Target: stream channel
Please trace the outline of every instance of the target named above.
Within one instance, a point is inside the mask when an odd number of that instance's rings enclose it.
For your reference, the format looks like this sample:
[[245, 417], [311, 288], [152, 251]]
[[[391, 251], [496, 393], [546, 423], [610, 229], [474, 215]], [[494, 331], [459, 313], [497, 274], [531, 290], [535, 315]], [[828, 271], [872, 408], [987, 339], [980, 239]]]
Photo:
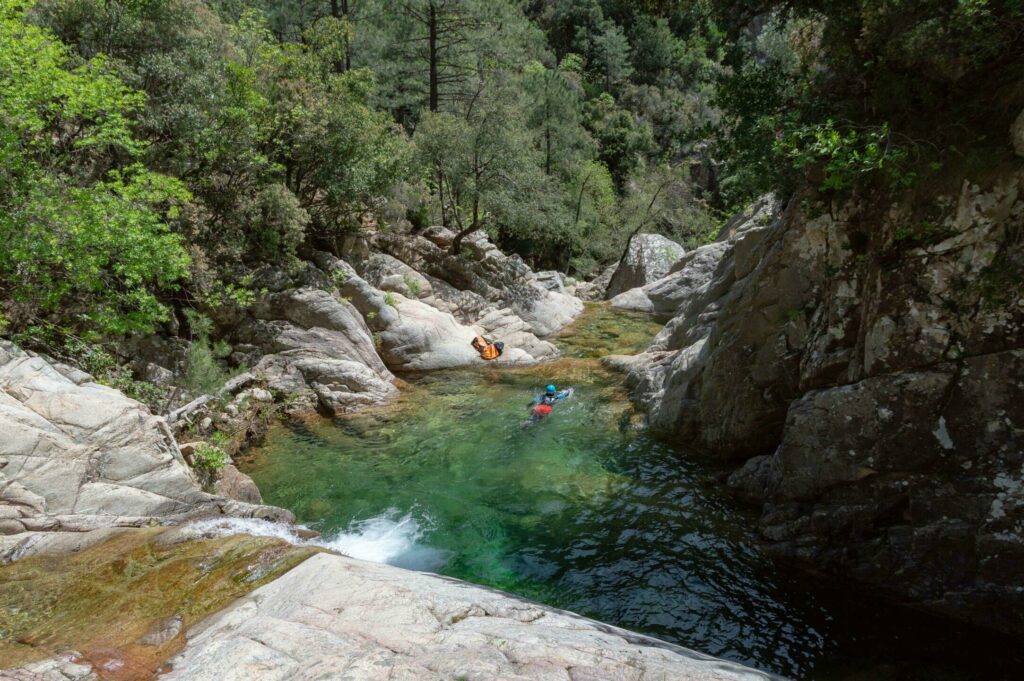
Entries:
[[[589, 306], [586, 315], [557, 340], [564, 358], [555, 363], [525, 370], [454, 370], [402, 377], [410, 384], [396, 404], [360, 414], [308, 424], [283, 424], [272, 429], [263, 446], [251, 451], [242, 466], [256, 481], [266, 502], [288, 508], [339, 551], [358, 558], [434, 572], [498, 588], [711, 654], [795, 678], [819, 681], [988, 681], [1024, 678], [1024, 656], [1018, 643], [907, 609], [885, 606], [863, 588], [829, 585], [811, 575], [774, 564], [759, 551], [754, 532], [755, 516], [730, 498], [719, 481], [726, 470], [696, 453], [652, 439], [639, 425], [618, 375], [603, 370], [596, 358], [610, 353], [632, 353], [644, 349], [661, 326], [655, 319]], [[534, 428], [522, 429], [527, 403], [548, 382], [576, 387], [576, 396], [557, 405], [552, 416]]]

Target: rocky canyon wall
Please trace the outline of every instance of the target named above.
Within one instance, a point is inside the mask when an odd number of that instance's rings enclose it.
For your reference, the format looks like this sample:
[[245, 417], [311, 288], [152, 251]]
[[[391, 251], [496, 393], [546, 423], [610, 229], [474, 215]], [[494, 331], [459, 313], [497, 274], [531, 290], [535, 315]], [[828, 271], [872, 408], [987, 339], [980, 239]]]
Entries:
[[772, 553], [877, 585], [915, 603], [1009, 632], [1024, 634], [1024, 309], [1024, 172], [1019, 163], [990, 173], [986, 182], [963, 181], [958, 192], [913, 195], [880, 209], [871, 197], [830, 206], [807, 194], [783, 204], [767, 196], [725, 227], [721, 240], [686, 254], [667, 276], [627, 296], [673, 318], [645, 354], [606, 360], [627, 373], [629, 383], [657, 432], [738, 463], [729, 486], [761, 506], [760, 531]]

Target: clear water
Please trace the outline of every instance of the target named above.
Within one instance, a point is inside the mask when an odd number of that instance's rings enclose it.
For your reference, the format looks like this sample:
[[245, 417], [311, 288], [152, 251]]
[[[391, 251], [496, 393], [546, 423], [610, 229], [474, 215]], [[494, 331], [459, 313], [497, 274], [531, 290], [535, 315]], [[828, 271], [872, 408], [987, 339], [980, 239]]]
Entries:
[[[631, 352], [644, 347], [660, 326], [653, 320], [595, 309], [561, 343], [567, 359], [542, 368], [519, 371], [456, 371], [405, 377], [411, 385], [397, 405], [366, 414], [312, 424], [281, 426], [271, 433], [265, 446], [253, 452], [246, 468], [256, 480], [267, 502], [286, 507], [322, 532], [327, 544], [350, 555], [449, 575], [509, 591], [716, 655], [797, 678], [832, 680], [1020, 678], [1024, 664], [991, 638], [910, 612], [882, 609], [866, 594], [827, 591], [805, 575], [786, 574], [762, 556], [752, 536], [753, 519], [726, 496], [716, 478], [722, 473], [694, 456], [653, 439], [640, 430], [617, 377], [602, 370], [592, 357], [614, 351]], [[540, 386], [550, 382], [576, 387], [576, 397], [557, 405], [552, 416], [536, 427], [523, 430], [526, 406]], [[994, 650], [985, 660], [961, 654], [965, 642]]]

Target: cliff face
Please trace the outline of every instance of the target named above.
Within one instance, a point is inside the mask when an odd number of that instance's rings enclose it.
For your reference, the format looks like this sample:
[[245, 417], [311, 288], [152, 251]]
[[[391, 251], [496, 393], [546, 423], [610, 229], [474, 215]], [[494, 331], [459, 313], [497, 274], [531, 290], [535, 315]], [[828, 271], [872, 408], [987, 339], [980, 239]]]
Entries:
[[1024, 172], [1017, 166], [980, 185], [965, 180], [958, 194], [906, 200], [879, 212], [868, 199], [830, 208], [799, 196], [784, 207], [766, 197], [728, 226], [721, 241], [687, 254], [668, 276], [643, 288], [656, 311], [674, 316], [646, 354], [609, 359], [609, 363], [627, 370], [637, 399], [647, 407], [653, 429], [742, 463], [729, 485], [763, 507], [760, 529], [773, 553], [870, 582], [929, 607], [1021, 635], [1024, 630], [1024, 438]]

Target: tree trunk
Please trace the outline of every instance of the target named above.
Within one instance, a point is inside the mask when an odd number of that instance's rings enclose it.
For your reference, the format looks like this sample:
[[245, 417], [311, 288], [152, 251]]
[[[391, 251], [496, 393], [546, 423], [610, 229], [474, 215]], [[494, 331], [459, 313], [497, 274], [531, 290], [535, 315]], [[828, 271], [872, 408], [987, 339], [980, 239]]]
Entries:
[[581, 184], [580, 190], [577, 199], [573, 225], [575, 226], [578, 222], [581, 214], [582, 202], [586, 186], [592, 174], [592, 172], [586, 176]]
[[[346, 39], [345, 49], [344, 64], [345, 71], [351, 70], [351, 39]], [[341, 0], [341, 9], [344, 19], [349, 20], [349, 5], [348, 0]]]
[[453, 241], [449, 252], [453, 255], [457, 255], [460, 253], [463, 239], [467, 236], [477, 231], [482, 227], [481, 223], [474, 221], [470, 226], [463, 229], [457, 233]]
[[[347, 17], [347, 0], [343, 1], [339, 6], [339, 0], [331, 0], [331, 16], [336, 19], [340, 20]], [[333, 60], [332, 66], [334, 73], [342, 73], [347, 70], [345, 61], [339, 60]], [[348, 49], [348, 43], [346, 40], [346, 57]]]
[[435, 3], [429, 2], [428, 27], [428, 48], [429, 70], [429, 110], [437, 113], [439, 106], [438, 79], [438, 47], [437, 43], [438, 37], [437, 31], [438, 31]]
[[550, 126], [545, 126], [545, 145], [546, 149], [545, 160], [545, 172], [549, 177], [552, 172], [552, 143]]

